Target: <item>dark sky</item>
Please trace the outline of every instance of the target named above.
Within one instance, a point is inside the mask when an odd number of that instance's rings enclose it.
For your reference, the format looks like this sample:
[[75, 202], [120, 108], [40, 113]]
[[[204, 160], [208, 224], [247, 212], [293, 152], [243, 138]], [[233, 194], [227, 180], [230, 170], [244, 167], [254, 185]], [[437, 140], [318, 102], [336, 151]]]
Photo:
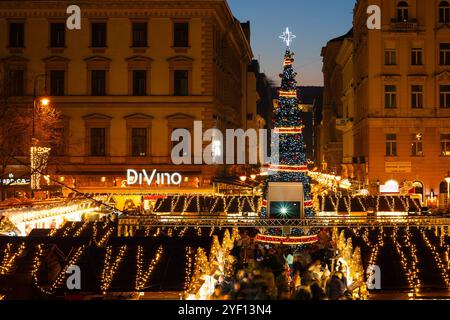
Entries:
[[262, 70], [271, 78], [279, 82], [278, 74], [282, 71], [282, 59], [286, 45], [277, 37], [288, 27], [297, 36], [290, 48], [296, 53], [296, 61], [295, 68], [299, 75], [297, 79], [300, 85], [323, 85], [323, 79], [321, 71], [322, 65], [322, 60], [320, 56], [321, 48], [331, 39], [344, 34], [351, 28], [355, 0], [285, 0], [281, 1], [271, 0], [228, 0], [229, 5], [235, 17], [244, 22], [250, 19], [252, 32], [252, 45], [255, 58], [260, 59]]

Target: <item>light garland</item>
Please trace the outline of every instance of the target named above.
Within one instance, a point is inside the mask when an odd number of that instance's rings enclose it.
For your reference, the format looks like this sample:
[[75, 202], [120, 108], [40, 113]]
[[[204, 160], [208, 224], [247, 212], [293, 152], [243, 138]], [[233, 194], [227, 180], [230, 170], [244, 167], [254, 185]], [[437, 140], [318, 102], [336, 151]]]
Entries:
[[344, 203], [346, 207], [348, 213], [350, 216], [352, 211], [351, 204], [351, 198], [349, 197], [343, 197]]
[[[113, 251], [113, 247], [109, 246], [106, 250], [106, 254], [104, 262], [104, 267], [102, 271], [101, 278], [101, 289], [104, 295], [108, 291], [115, 276], [119, 267], [120, 266], [125, 255], [127, 251], [127, 246], [121, 246], [117, 255], [114, 259], [112, 255]], [[110, 261], [113, 260], [113, 262]]]
[[137, 251], [137, 258], [136, 256], [137, 264], [137, 271], [135, 283], [135, 288], [137, 292], [143, 291], [146, 285], [156, 266], [159, 262], [163, 254], [164, 250], [163, 246], [160, 246], [157, 251], [155, 257], [151, 261], [147, 270], [144, 273], [144, 250], [142, 246], [138, 246]]
[[334, 212], [337, 214], [339, 211], [339, 204], [340, 198], [336, 196], [335, 197], [336, 201], [337, 202], [333, 201], [333, 196], [330, 196], [330, 201], [331, 201], [334, 208]]
[[46, 251], [41, 247], [38, 246], [38, 250], [35, 258], [33, 271], [32, 272], [32, 276], [34, 285], [43, 293], [50, 295], [54, 294], [57, 289], [61, 287], [67, 277], [67, 269], [71, 266], [73, 266], [77, 264], [81, 256], [84, 252], [87, 246], [78, 247], [68, 260], [65, 266], [62, 268], [49, 288], [46, 288], [40, 285], [39, 284], [38, 276], [39, 268], [42, 264], [42, 259]]
[[31, 190], [39, 190], [41, 189], [40, 185], [41, 171], [43, 171], [47, 165], [48, 159], [50, 154], [51, 148], [32, 146], [30, 149], [30, 156], [31, 178]]
[[189, 286], [191, 278], [192, 273], [193, 261], [193, 255], [194, 251], [191, 246], [186, 248], [185, 263], [186, 263], [185, 272], [184, 291], [184, 293], [185, 297], [188, 293]]
[[405, 255], [404, 251], [401, 246], [397, 239], [398, 237], [397, 228], [394, 228], [392, 233], [391, 236], [396, 251], [400, 258], [400, 264], [402, 269], [406, 276], [409, 287], [414, 289], [414, 288], [418, 287], [418, 280], [417, 273], [408, 269], [409, 268], [408, 264], [408, 260]]
[[[395, 198], [393, 197], [385, 197], [385, 200], [387, 203], [391, 212], [395, 212]], [[392, 199], [392, 203], [388, 200]]]
[[401, 253], [401, 262], [403, 266], [407, 271], [406, 275], [407, 275], [409, 285], [415, 295], [420, 291], [421, 281], [419, 277], [419, 267], [418, 269], [419, 262], [416, 245], [411, 241], [411, 235], [409, 227], [405, 229], [405, 234], [403, 238], [403, 246], [398, 248], [401, 252], [405, 252], [405, 248], [408, 249], [409, 255], [408, 259]]
[[0, 275], [5, 275], [10, 272], [14, 264], [18, 257], [20, 257], [24, 252], [26, 248], [26, 247], [25, 243], [23, 243], [18, 247], [17, 251], [13, 252], [12, 249], [13, 245], [10, 243], [8, 243], [4, 251], [4, 255], [2, 261], [0, 265]]
[[276, 128], [272, 131], [276, 134], [302, 134], [303, 132], [303, 127], [287, 127], [285, 128]]
[[98, 228], [97, 223], [94, 223], [93, 230], [93, 242], [99, 247], [104, 247], [105, 245], [116, 229], [116, 227], [115, 226], [111, 226], [110, 224], [106, 222], [103, 226], [103, 230], [107, 229], [106, 233], [103, 235], [99, 241], [97, 241], [98, 233]]
[[279, 92], [279, 96], [282, 98], [287, 98], [291, 99], [293, 98], [297, 98], [297, 91], [284, 91], [280, 90]]
[[357, 197], [357, 198], [359, 202], [359, 203], [363, 209], [363, 212], [367, 212], [366, 206], [365, 205], [361, 199], [361, 197]]
[[[448, 265], [448, 261], [446, 266], [440, 256], [439, 252], [435, 245], [431, 243], [430, 239], [427, 236], [425, 231], [423, 230], [419, 230], [420, 234], [426, 245], [431, 252], [432, 253], [435, 264], [438, 268], [441, 273], [441, 276], [443, 280], [447, 287], [448, 288], [450, 288], [450, 279], [449, 275], [450, 273], [450, 269]], [[447, 258], [448, 260], [448, 255], [447, 254]]]
[[405, 212], [409, 212], [410, 206], [409, 201], [410, 200], [406, 198], [405, 200], [403, 197], [400, 197], [400, 201], [401, 201], [403, 206], [405, 210]]
[[308, 236], [296, 237], [290, 237], [272, 236], [268, 236], [260, 234], [255, 238], [256, 243], [257, 242], [269, 244], [284, 245], [299, 245], [312, 244], [317, 243], [319, 239], [317, 235]]
[[281, 165], [271, 164], [269, 168], [270, 171], [285, 172], [300, 173], [304, 173], [308, 172], [308, 169], [306, 165]]

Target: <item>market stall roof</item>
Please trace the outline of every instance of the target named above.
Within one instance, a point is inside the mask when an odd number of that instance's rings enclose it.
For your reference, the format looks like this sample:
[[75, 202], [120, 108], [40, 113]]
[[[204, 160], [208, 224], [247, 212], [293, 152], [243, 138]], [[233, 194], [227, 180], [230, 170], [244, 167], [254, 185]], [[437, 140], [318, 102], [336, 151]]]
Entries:
[[[184, 291], [188, 261], [194, 262], [187, 257], [188, 252], [195, 254], [198, 248], [202, 248], [208, 253], [212, 245], [211, 235], [217, 235], [222, 240], [225, 230], [202, 228], [200, 234], [198, 229], [153, 229], [145, 230], [131, 238], [110, 237], [103, 247], [98, 247], [95, 243], [104, 236], [106, 228], [104, 223], [86, 223], [67, 223], [63, 228], [52, 235], [40, 232], [34, 232], [31, 237], [22, 238], [18, 237], [0, 237], [0, 253], [4, 250], [8, 244], [12, 244], [14, 250], [24, 243], [26, 247], [23, 255], [18, 258], [12, 271], [5, 275], [0, 275], [0, 293], [9, 292], [27, 276], [26, 285], [33, 287], [31, 275], [38, 245], [42, 245], [46, 253], [44, 259], [48, 259], [49, 252], [57, 252], [61, 257], [61, 268], [78, 247], [86, 246], [77, 264], [82, 269], [82, 291], [88, 293], [101, 293], [102, 273], [105, 267], [105, 258], [109, 247], [111, 251], [113, 260], [115, 262], [121, 247], [126, 246], [126, 251], [114, 277], [108, 292], [136, 292], [135, 283], [137, 271], [137, 257], [139, 245], [143, 248], [143, 263], [146, 268], [154, 258], [159, 247], [163, 247], [163, 252], [160, 260], [156, 265], [153, 273], [142, 292]], [[59, 272], [42, 267], [39, 273], [40, 285], [45, 286], [51, 284]], [[64, 287], [57, 289], [55, 295], [64, 295]], [[95, 229], [97, 229], [97, 241], [93, 241]], [[51, 281], [46, 281], [47, 276]], [[114, 224], [108, 224], [111, 228]], [[81, 235], [75, 237], [77, 233]], [[82, 232], [78, 232], [82, 228]]]

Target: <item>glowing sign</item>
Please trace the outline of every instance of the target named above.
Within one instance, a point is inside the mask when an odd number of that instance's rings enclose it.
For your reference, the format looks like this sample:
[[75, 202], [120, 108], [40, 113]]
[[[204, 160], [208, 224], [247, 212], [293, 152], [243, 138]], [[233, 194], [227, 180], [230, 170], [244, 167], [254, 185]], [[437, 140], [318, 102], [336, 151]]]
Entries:
[[153, 170], [149, 176], [148, 172], [145, 169], [140, 172], [132, 169], [127, 169], [127, 185], [131, 186], [132, 185], [142, 185], [145, 183], [150, 187], [154, 182], [158, 185], [180, 185], [182, 181], [182, 177], [180, 173], [158, 173], [156, 169]]
[[399, 193], [399, 185], [397, 181], [393, 180], [388, 180], [385, 185], [381, 185], [380, 188], [380, 193], [391, 194]]

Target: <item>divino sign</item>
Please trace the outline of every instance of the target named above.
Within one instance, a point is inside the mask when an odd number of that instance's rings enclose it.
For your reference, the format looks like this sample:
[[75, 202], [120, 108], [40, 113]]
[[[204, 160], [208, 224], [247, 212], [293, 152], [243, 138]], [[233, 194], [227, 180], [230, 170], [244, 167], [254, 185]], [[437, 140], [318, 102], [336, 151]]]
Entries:
[[158, 185], [180, 185], [182, 181], [182, 177], [180, 173], [174, 172], [176, 173], [158, 173], [155, 168], [150, 174], [144, 169], [139, 172], [133, 169], [127, 169], [127, 184], [130, 186], [137, 185], [141, 186], [145, 184], [151, 186], [154, 182]]

